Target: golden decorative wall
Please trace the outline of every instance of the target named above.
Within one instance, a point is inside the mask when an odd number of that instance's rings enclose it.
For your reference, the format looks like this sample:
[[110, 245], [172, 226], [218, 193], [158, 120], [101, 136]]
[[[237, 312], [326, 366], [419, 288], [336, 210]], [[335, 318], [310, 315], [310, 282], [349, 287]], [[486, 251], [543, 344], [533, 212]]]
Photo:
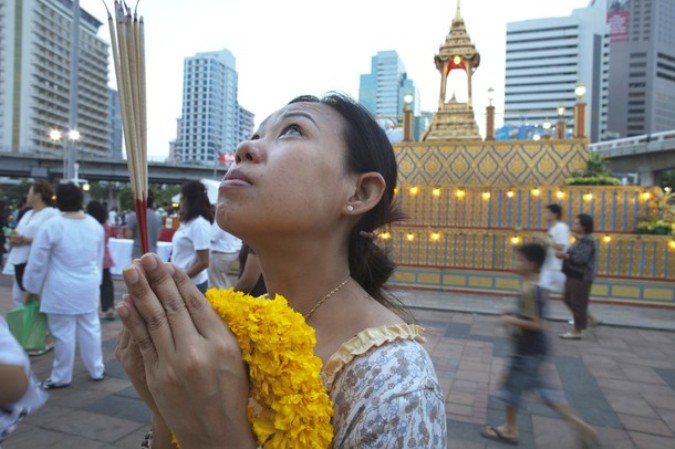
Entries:
[[422, 185], [429, 186], [500, 186], [504, 187], [525, 186], [552, 186], [563, 185], [564, 181], [575, 170], [583, 168], [588, 155], [587, 140], [559, 140], [546, 139], [538, 141], [468, 142], [464, 144], [452, 143], [431, 145], [423, 143], [418, 143], [411, 146], [399, 144], [394, 146], [399, 169], [399, 185], [404, 186]]
[[651, 200], [649, 192], [639, 187], [601, 187], [597, 186], [555, 187], [541, 185], [498, 187], [488, 187], [408, 183], [396, 189], [396, 202], [409, 217], [405, 222], [389, 227], [380, 234], [379, 242], [391, 251], [398, 268], [391, 281], [393, 285], [456, 291], [508, 294], [518, 294], [519, 280], [511, 271], [514, 245], [531, 240], [538, 234], [544, 233], [546, 227], [543, 212], [548, 204], [555, 203], [563, 207], [564, 219], [569, 225], [578, 213], [588, 213], [594, 217], [597, 248], [597, 278], [592, 292], [594, 299], [614, 302], [675, 307], [675, 238], [665, 236], [641, 235], [634, 233], [638, 220], [648, 215]]
[[644, 195], [646, 191], [639, 187], [601, 187], [597, 186], [561, 187], [517, 187], [513, 188], [449, 187], [414, 186], [398, 187], [396, 197], [398, 204], [406, 213], [408, 217], [406, 224], [411, 226], [450, 228], [511, 229], [542, 229], [546, 227], [542, 212], [548, 204], [556, 203], [563, 207], [564, 214], [563, 219], [571, 225], [573, 217], [581, 213], [587, 213], [594, 217], [596, 232], [634, 232], [639, 218], [647, 216], [649, 209], [650, 198]]

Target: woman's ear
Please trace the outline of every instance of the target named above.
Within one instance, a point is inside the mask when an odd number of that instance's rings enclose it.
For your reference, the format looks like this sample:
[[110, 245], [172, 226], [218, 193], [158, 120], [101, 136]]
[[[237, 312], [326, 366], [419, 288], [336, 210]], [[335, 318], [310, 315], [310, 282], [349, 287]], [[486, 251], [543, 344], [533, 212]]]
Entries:
[[348, 200], [345, 206], [345, 213], [352, 215], [360, 215], [372, 209], [378, 204], [384, 193], [386, 186], [386, 182], [380, 173], [374, 172], [359, 174], [356, 179], [355, 189], [352, 195]]

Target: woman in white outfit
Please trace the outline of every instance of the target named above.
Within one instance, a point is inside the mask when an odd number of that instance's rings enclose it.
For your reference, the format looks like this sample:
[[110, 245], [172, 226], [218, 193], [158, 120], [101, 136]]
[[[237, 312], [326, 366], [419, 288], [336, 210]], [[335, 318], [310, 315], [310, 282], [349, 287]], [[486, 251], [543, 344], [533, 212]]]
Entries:
[[61, 213], [39, 230], [32, 245], [24, 277], [24, 286], [29, 292], [40, 293], [41, 301], [40, 310], [47, 315], [49, 329], [55, 343], [55, 352], [51, 376], [41, 383], [44, 389], [62, 388], [69, 386], [72, 380], [76, 339], [79, 343], [80, 356], [92, 380], [102, 380], [104, 376], [104, 366], [102, 356], [100, 323], [97, 311], [99, 303], [104, 251], [104, 230], [97, 221], [82, 211], [83, 194], [79, 187], [71, 183], [59, 185], [57, 189], [57, 205]]
[[15, 305], [23, 304], [25, 293], [23, 285], [23, 276], [33, 240], [39, 228], [49, 219], [58, 214], [58, 210], [53, 207], [54, 201], [54, 191], [51, 185], [45, 181], [37, 181], [29, 189], [26, 198], [26, 205], [31, 208], [23, 215], [18, 223], [14, 233], [8, 237], [11, 247], [7, 262], [14, 269], [15, 277], [12, 294]]
[[179, 211], [180, 225], [172, 237], [172, 249], [171, 260], [179, 269], [184, 270], [201, 292], [205, 293], [208, 286], [209, 255], [213, 217], [206, 188], [200, 181], [189, 181], [182, 185]]

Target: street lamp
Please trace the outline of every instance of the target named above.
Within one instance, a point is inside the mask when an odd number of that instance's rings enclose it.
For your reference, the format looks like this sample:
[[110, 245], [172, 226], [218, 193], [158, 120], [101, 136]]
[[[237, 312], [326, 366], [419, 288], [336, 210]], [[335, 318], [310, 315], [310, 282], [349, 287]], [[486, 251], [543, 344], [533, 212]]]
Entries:
[[408, 142], [413, 141], [412, 134], [413, 111], [411, 107], [414, 99], [412, 92], [407, 92], [403, 98], [404, 102], [403, 121], [403, 141]]
[[557, 111], [558, 115], [558, 120], [556, 126], [556, 135], [557, 139], [561, 140], [565, 139], [566, 123], [564, 115], [566, 111], [565, 107], [562, 103], [558, 105]]
[[68, 131], [68, 136], [69, 140], [73, 141], [77, 141], [79, 140], [81, 136], [79, 131], [75, 129], [72, 129]]
[[584, 96], [586, 93], [586, 88], [583, 82], [579, 81], [576, 86], [575, 91], [574, 91], [577, 98], [575, 106], [575, 138], [580, 139], [585, 138], [585, 121], [586, 123], [585, 114], [586, 104], [584, 101]]
[[550, 130], [552, 125], [549, 119], [547, 118], [546, 118], [542, 126], [544, 130], [544, 138], [546, 139], [550, 139]]
[[495, 108], [493, 104], [495, 90], [491, 86], [487, 92], [487, 96], [489, 104], [486, 108], [486, 141], [495, 141]]

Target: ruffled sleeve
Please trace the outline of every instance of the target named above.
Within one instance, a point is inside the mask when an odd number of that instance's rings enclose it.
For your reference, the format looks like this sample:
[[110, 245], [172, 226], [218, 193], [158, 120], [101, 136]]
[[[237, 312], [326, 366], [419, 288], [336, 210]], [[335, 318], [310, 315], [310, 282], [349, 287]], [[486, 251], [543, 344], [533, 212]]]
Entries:
[[402, 340], [412, 340], [423, 344], [426, 340], [423, 336], [425, 329], [419, 325], [409, 324], [396, 324], [373, 328], [368, 328], [360, 332], [341, 346], [328, 360], [322, 369], [321, 376], [323, 382], [327, 390], [331, 391], [333, 383], [336, 377], [343, 368], [351, 362], [354, 358], [364, 354], [373, 348], [382, 346], [386, 343]]

